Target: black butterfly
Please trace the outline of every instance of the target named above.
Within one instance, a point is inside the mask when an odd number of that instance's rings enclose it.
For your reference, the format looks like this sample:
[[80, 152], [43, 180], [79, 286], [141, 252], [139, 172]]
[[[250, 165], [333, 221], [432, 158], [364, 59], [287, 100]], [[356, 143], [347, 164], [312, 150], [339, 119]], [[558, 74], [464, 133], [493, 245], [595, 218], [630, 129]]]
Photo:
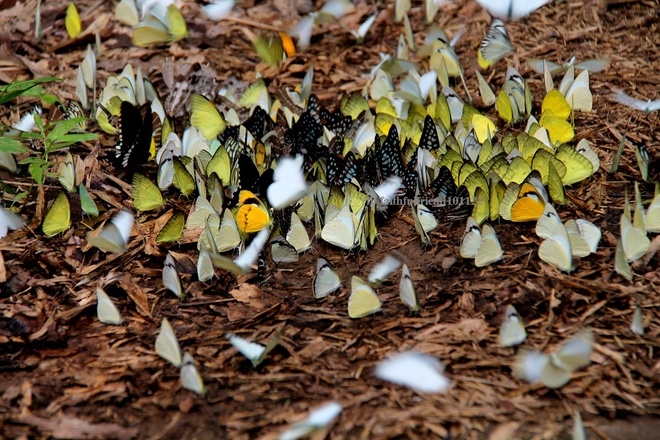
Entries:
[[385, 178], [395, 175], [404, 178], [404, 167], [399, 140], [398, 131], [395, 125], [392, 125], [389, 131], [386, 139], [376, 151], [376, 155], [381, 174]]
[[326, 177], [327, 182], [329, 185], [342, 187], [353, 179], [359, 176], [360, 164], [352, 152], [350, 152], [343, 158], [337, 155], [329, 155], [326, 164], [327, 168]]
[[432, 118], [428, 115], [425, 117], [423, 129], [420, 139], [419, 144], [419, 148], [421, 148], [433, 151], [434, 150], [440, 148], [440, 144], [435, 125]]
[[120, 109], [120, 114], [118, 125], [119, 139], [115, 146], [116, 150], [116, 157], [115, 166], [122, 168], [133, 168], [147, 162], [150, 156], [150, 150], [154, 127], [153, 126], [153, 114], [149, 104], [145, 104], [138, 108], [130, 102], [122, 101]]
[[469, 192], [465, 186], [457, 187], [450, 170], [446, 166], [442, 166], [436, 179], [432, 182], [430, 186], [423, 191], [421, 199], [422, 203], [441, 221], [453, 221], [463, 219], [469, 216], [473, 207], [470, 203], [470, 199]]

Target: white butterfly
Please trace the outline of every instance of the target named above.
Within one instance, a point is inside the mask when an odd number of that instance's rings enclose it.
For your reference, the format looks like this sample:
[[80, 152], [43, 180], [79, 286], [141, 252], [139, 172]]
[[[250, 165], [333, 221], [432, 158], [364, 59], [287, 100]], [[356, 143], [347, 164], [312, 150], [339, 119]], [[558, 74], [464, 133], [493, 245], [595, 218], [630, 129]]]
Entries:
[[471, 217], [467, 220], [466, 230], [461, 243], [461, 256], [464, 258], [475, 258], [475, 267], [484, 267], [502, 259], [503, 255], [502, 249], [494, 229], [488, 224], [485, 223], [481, 231], [476, 221]]
[[97, 316], [100, 322], [107, 324], [111, 324], [118, 325], [122, 323], [123, 319], [119, 311], [110, 298], [102, 289], [98, 288], [96, 291], [97, 301]]
[[402, 263], [399, 259], [396, 258], [391, 255], [386, 255], [385, 258], [375, 265], [372, 269], [368, 277], [369, 282], [376, 285], [380, 285], [389, 275], [400, 267]]
[[201, 8], [206, 15], [211, 19], [217, 21], [221, 20], [228, 16], [231, 11], [236, 3], [236, 0], [212, 0], [212, 2], [206, 5]]
[[226, 337], [233, 346], [244, 356], [249, 359], [254, 367], [256, 367], [261, 364], [269, 353], [271, 351], [281, 342], [281, 333], [278, 332], [269, 342], [266, 346], [249, 341], [232, 333], [228, 333]]
[[565, 226], [560, 222], [552, 231], [549, 237], [542, 242], [539, 248], [538, 254], [541, 259], [552, 266], [557, 268], [562, 271], [569, 272], [573, 270], [573, 253], [571, 243], [568, 232]]
[[556, 353], [548, 355], [535, 351], [522, 351], [517, 355], [514, 369], [515, 373], [530, 382], [540, 382], [549, 388], [559, 388], [569, 382], [573, 372], [590, 364], [590, 358], [593, 348], [594, 339], [593, 332], [589, 329], [581, 331], [563, 344]]
[[[340, 209], [323, 227], [321, 233], [321, 238], [325, 241], [346, 250], [352, 249], [355, 245], [355, 234], [358, 221], [355, 215], [351, 211], [348, 203]], [[331, 210], [327, 209], [326, 212], [327, 215]]]
[[342, 412], [343, 408], [341, 404], [335, 401], [331, 401], [321, 406], [310, 412], [307, 418], [293, 425], [280, 435], [279, 440], [294, 440], [309, 436], [311, 434], [316, 431], [326, 427]]
[[577, 410], [575, 410], [574, 415], [574, 423], [572, 435], [572, 440], [586, 440], [586, 435], [585, 430], [580, 412]]
[[438, 359], [421, 353], [413, 352], [403, 352], [394, 355], [387, 359], [379, 362], [376, 367], [374, 373], [376, 377], [397, 384], [406, 386], [420, 393], [435, 393], [444, 392], [450, 387], [450, 382], [443, 374], [444, 367]]
[[511, 347], [520, 344], [525, 341], [527, 335], [525, 327], [517, 311], [513, 305], [508, 305], [505, 312], [505, 316], [500, 328], [498, 341], [500, 347]]
[[254, 263], [256, 262], [264, 246], [268, 240], [271, 232], [269, 228], [264, 228], [257, 234], [247, 248], [233, 261], [225, 256], [217, 254], [210, 254], [210, 256], [214, 266], [231, 272], [235, 274], [246, 274], [250, 272]]
[[157, 337], [155, 345], [156, 353], [164, 359], [168, 361], [178, 368], [182, 365], [182, 352], [179, 343], [167, 318], [163, 318], [158, 336]]
[[267, 187], [267, 196], [270, 206], [275, 209], [280, 209], [291, 205], [299, 201], [309, 190], [303, 172], [303, 156], [299, 154], [296, 158], [284, 157], [280, 159], [273, 175], [273, 183]]
[[400, 289], [400, 297], [403, 303], [408, 306], [411, 312], [415, 312], [421, 309], [420, 307], [416, 291], [413, 282], [412, 282], [409, 270], [405, 263], [402, 268], [401, 280], [399, 285]]
[[341, 287], [341, 280], [328, 261], [320, 256], [317, 262], [316, 274], [313, 283], [313, 293], [315, 298], [323, 298], [333, 293]]
[[179, 274], [176, 268], [176, 263], [172, 255], [168, 253], [165, 260], [164, 267], [162, 273], [162, 277], [165, 287], [173, 293], [179, 298], [183, 298], [185, 294]]
[[92, 245], [106, 252], [122, 253], [126, 251], [128, 243], [134, 222], [134, 217], [132, 213], [126, 210], [122, 210], [111, 219], [110, 223], [105, 225], [101, 231], [94, 234], [88, 235], [88, 242]]
[[634, 262], [644, 256], [650, 247], [650, 241], [645, 232], [641, 229], [633, 225], [628, 217], [623, 213], [620, 220], [621, 240], [623, 250], [627, 261], [630, 262]]
[[642, 308], [638, 304], [635, 308], [631, 325], [631, 331], [638, 335], [643, 336], [645, 331], [644, 328], [644, 321]]
[[190, 354], [186, 353], [183, 356], [180, 372], [180, 379], [183, 388], [194, 392], [197, 394], [201, 395], [205, 394], [207, 390], [199, 373], [195, 364], [194, 360]]
[[9, 230], [15, 230], [20, 228], [24, 226], [26, 222], [21, 216], [16, 214], [11, 211], [4, 208], [5, 207], [0, 206], [0, 238], [4, 238], [7, 234]]
[[41, 116], [42, 111], [41, 107], [37, 106], [32, 110], [24, 114], [18, 122], [12, 124], [12, 128], [19, 131], [24, 132], [31, 132], [36, 125], [35, 119], [35, 115]]
[[660, 99], [652, 100], [648, 100], [646, 101], [633, 98], [628, 95], [621, 90], [617, 90], [612, 95], [612, 99], [617, 102], [624, 105], [640, 110], [647, 114], [653, 111], [660, 110]]
[[511, 19], [518, 20], [527, 16], [539, 8], [552, 1], [553, 0], [475, 0], [492, 15], [504, 19]]

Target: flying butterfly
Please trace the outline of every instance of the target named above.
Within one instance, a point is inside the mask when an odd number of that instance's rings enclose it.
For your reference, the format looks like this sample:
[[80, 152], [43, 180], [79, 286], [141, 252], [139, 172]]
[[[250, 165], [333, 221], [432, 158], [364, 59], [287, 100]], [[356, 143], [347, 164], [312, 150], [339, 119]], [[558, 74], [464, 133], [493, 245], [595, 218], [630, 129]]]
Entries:
[[491, 24], [484, 39], [481, 43], [478, 52], [478, 63], [481, 68], [485, 70], [498, 61], [514, 51], [514, 47], [512, 45], [507, 31], [502, 20], [494, 18]]
[[439, 393], [444, 392], [449, 389], [451, 383], [447, 377], [443, 374], [444, 367], [440, 361], [434, 357], [424, 354], [410, 351], [395, 354], [377, 364], [374, 373], [376, 377], [396, 384], [406, 386], [420, 393]]
[[519, 352], [516, 357], [514, 373], [532, 383], [540, 382], [547, 387], [555, 389], [563, 386], [570, 381], [573, 372], [590, 364], [590, 357], [593, 350], [594, 338], [592, 329], [584, 329], [564, 343], [555, 353], [548, 355], [536, 351], [524, 350]]
[[265, 359], [270, 352], [279, 345], [282, 337], [282, 333], [278, 332], [269, 341], [266, 346], [247, 340], [232, 333], [228, 333], [226, 337], [234, 348], [235, 348], [244, 356], [249, 359], [252, 364], [256, 369]]
[[112, 252], [120, 254], [126, 251], [130, 235], [134, 222], [134, 217], [132, 213], [123, 209], [116, 215], [112, 219], [109, 224], [106, 224], [99, 232], [88, 235], [88, 242], [92, 245], [106, 252]]
[[300, 421], [294, 424], [285, 431], [279, 437], [280, 440], [294, 440], [307, 437], [313, 433], [322, 429], [330, 425], [343, 410], [342, 405], [335, 401], [331, 401], [311, 411], [306, 419]]
[[151, 6], [149, 12], [134, 28], [132, 39], [133, 44], [141, 47], [177, 41], [185, 37], [188, 33], [187, 25], [181, 11], [173, 4], [169, 4], [165, 10], [162, 2], [154, 2], [157, 4]]

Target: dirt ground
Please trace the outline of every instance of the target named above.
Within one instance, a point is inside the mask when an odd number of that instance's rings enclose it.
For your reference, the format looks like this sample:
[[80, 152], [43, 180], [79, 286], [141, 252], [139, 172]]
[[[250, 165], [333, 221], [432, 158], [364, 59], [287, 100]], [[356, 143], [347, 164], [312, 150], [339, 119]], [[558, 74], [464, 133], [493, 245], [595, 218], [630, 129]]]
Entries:
[[[572, 274], [561, 273], [539, 260], [534, 224], [495, 223], [505, 254], [504, 260], [481, 270], [457, 253], [464, 224], [445, 224], [432, 233], [433, 246], [423, 248], [408, 209], [395, 214], [379, 228], [378, 242], [367, 252], [342, 252], [318, 240], [298, 263], [269, 268], [267, 281], [260, 287], [222, 272], [209, 283], [199, 283], [194, 273], [195, 245], [169, 245], [187, 271], [182, 276], [188, 295], [180, 301], [162, 287], [161, 272], [166, 247], [153, 245], [154, 216], [141, 216], [128, 253], [118, 256], [89, 249], [84, 239], [88, 229], [73, 215], [74, 227], [62, 236], [47, 240], [40, 231], [19, 230], [0, 241], [0, 261], [6, 281], [0, 288], [0, 438], [28, 438], [273, 439], [288, 425], [325, 401], [338, 400], [345, 408], [335, 423], [312, 438], [570, 439], [574, 409], [581, 412], [590, 439], [653, 439], [660, 428], [660, 356], [658, 348], [660, 292], [659, 257], [654, 254], [634, 265], [633, 283], [614, 273], [614, 252], [625, 188], [641, 180], [631, 142], [626, 145], [617, 173], [608, 172], [622, 135], [645, 144], [653, 157], [660, 158], [660, 113], [646, 114], [611, 102], [607, 96], [615, 86], [637, 97], [660, 99], [660, 1], [611, 0], [578, 2], [556, 1], [521, 21], [506, 24], [517, 53], [496, 64], [489, 79], [498, 89], [508, 65], [514, 65], [529, 80], [538, 107], [542, 96], [542, 79], [523, 62], [531, 56], [561, 62], [607, 56], [612, 62], [606, 71], [590, 75], [595, 111], [575, 115], [576, 139], [587, 138], [600, 156], [602, 169], [586, 181], [566, 189], [569, 202], [557, 208], [562, 218], [586, 218], [603, 229], [599, 251], [579, 262]], [[287, 28], [302, 14], [322, 6], [301, 1], [240, 2], [229, 20], [213, 23], [200, 12], [201, 2], [184, 1], [182, 9], [191, 33], [184, 40], [155, 48], [131, 47], [130, 29], [114, 20], [114, 1], [76, 1], [85, 27], [99, 30], [104, 50], [98, 58], [99, 85], [129, 63], [143, 68], [164, 98], [168, 92], [159, 70], [164, 60], [209, 63], [221, 81], [232, 75], [250, 83], [259, 70], [274, 91], [279, 85], [297, 85], [310, 65], [315, 67], [313, 90], [327, 107], [334, 108], [343, 92], [361, 90], [381, 52], [393, 53], [403, 26], [392, 22], [393, 2], [362, 3], [342, 21], [352, 29], [376, 9], [382, 11], [362, 45], [335, 23], [317, 28], [310, 47], [285, 61], [278, 69], [259, 64], [247, 34]], [[48, 89], [64, 99], [74, 99], [76, 69], [93, 34], [71, 42], [64, 28], [65, 0], [53, 0], [42, 4], [44, 38], [37, 43], [33, 36], [34, 0], [23, 3], [0, 0], [0, 82], [50, 75], [64, 79]], [[570, 383], [557, 391], [525, 383], [511, 374], [515, 349], [496, 346], [503, 309], [510, 303], [516, 306], [530, 334], [525, 346], [550, 350], [583, 326], [594, 329], [596, 342], [591, 365], [575, 373]], [[423, 310], [411, 316], [398, 299], [398, 274], [378, 289], [384, 310], [372, 317], [351, 321], [346, 310], [351, 274], [366, 276], [375, 262], [394, 249], [407, 259]], [[372, 366], [390, 353], [413, 348], [441, 359], [454, 386], [447, 394], [423, 395], [376, 379]], [[443, 5], [435, 20], [451, 36], [464, 27], [468, 30], [456, 46], [472, 95], [476, 95], [476, 52], [490, 17], [472, 0]], [[155, 354], [154, 343], [162, 317], [169, 318], [184, 350], [194, 355], [209, 393], [201, 397], [181, 388], [178, 370]], [[224, 334], [229, 331], [262, 342], [280, 328], [284, 340], [257, 369], [231, 347]], [[326, 257], [340, 273], [344, 285], [340, 293], [318, 301], [312, 295], [311, 284], [318, 255]], [[94, 290], [103, 284], [126, 320], [122, 326], [106, 326], [96, 319]], [[92, 185], [129, 207], [128, 197], [108, 175], [112, 169], [101, 161]], [[427, 35], [422, 4], [416, 0], [410, 16], [418, 43]], [[635, 303], [642, 304], [647, 332], [642, 338], [629, 331]], [[77, 153], [98, 155], [100, 149], [111, 148], [117, 139], [102, 133], [99, 144], [77, 146]], [[3, 171], [0, 177], [7, 185], [29, 189], [27, 172], [11, 175]], [[22, 101], [19, 108], [0, 107], [2, 122], [14, 120], [34, 102]], [[189, 213], [194, 201], [182, 197], [167, 203]], [[646, 199], [653, 197], [654, 185], [640, 186]], [[22, 213], [35, 213], [33, 196]]]

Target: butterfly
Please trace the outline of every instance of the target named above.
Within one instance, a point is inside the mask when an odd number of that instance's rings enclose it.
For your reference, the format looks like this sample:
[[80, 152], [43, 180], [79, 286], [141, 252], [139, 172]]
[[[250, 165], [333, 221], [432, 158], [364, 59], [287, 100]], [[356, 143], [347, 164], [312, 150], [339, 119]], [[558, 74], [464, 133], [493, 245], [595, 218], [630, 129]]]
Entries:
[[213, 265], [236, 274], [245, 274], [250, 272], [253, 264], [257, 261], [262, 250], [269, 238], [271, 232], [269, 228], [264, 228], [257, 233], [243, 252], [233, 261], [230, 259], [224, 256], [216, 254], [210, 254]]
[[502, 259], [503, 252], [496, 234], [493, 228], [486, 223], [481, 231], [478, 224], [472, 217], [469, 217], [467, 223], [465, 232], [461, 241], [460, 254], [462, 258], [475, 258], [475, 267], [484, 267]]
[[302, 167], [303, 165], [303, 156], [300, 155], [295, 158], [282, 157], [279, 161], [273, 175], [273, 182], [267, 187], [267, 196], [270, 206], [275, 209], [280, 209], [296, 203], [307, 193], [309, 189], [304, 176]]
[[555, 353], [548, 355], [535, 351], [525, 350], [517, 353], [514, 371], [517, 375], [532, 383], [539, 382], [549, 388], [560, 388], [570, 381], [573, 372], [590, 364], [590, 358], [593, 348], [594, 339], [593, 330], [585, 329], [563, 343]]
[[307, 437], [311, 434], [328, 426], [336, 419], [343, 409], [342, 405], [335, 401], [331, 401], [317, 408], [310, 412], [307, 418], [294, 424], [285, 431], [279, 437], [280, 440], [294, 440]]
[[553, 0], [476, 0], [478, 4], [488, 11], [490, 15], [505, 19], [511, 19], [518, 20], [525, 17], [546, 4]]
[[612, 95], [612, 99], [617, 102], [624, 105], [631, 107], [635, 109], [640, 110], [647, 114], [654, 111], [660, 110], [660, 99], [652, 100], [650, 99], [646, 101], [637, 99], [631, 97], [621, 90], [616, 90]]
[[181, 299], [185, 294], [179, 274], [176, 268], [176, 263], [174, 259], [169, 252], [166, 257], [162, 274], [163, 283], [167, 289]]
[[269, 226], [272, 221], [269, 211], [261, 201], [256, 196], [253, 192], [246, 190], [241, 190], [239, 194], [239, 200], [238, 205], [235, 209], [235, 218], [239, 231], [243, 234], [249, 234], [261, 231]]
[[450, 381], [443, 373], [444, 367], [438, 359], [428, 355], [411, 351], [407, 352], [398, 353], [378, 362], [374, 371], [374, 375], [379, 378], [396, 384], [406, 386], [420, 393], [439, 393], [447, 391], [450, 386]]
[[45, 236], [50, 238], [67, 230], [71, 224], [70, 217], [70, 206], [68, 198], [65, 192], [60, 192], [51, 206], [51, 207], [44, 217], [42, 225], [42, 230]]
[[559, 86], [559, 90], [565, 97], [567, 101], [571, 106], [574, 111], [582, 111], [589, 112], [592, 110], [593, 102], [593, 97], [589, 87], [589, 70], [583, 70], [576, 78], [574, 72], [574, 66], [571, 65], [567, 70]]
[[70, 38], [75, 39], [82, 31], [82, 25], [80, 17], [77, 9], [74, 2], [70, 2], [67, 7], [66, 15], [65, 20], [65, 26], [68, 34]]
[[277, 332], [271, 339], [266, 346], [253, 342], [247, 340], [232, 333], [228, 333], [226, 337], [234, 348], [235, 348], [244, 356], [249, 359], [255, 368], [259, 366], [265, 359], [270, 352], [279, 345], [282, 336], [280, 332]]
[[203, 134], [206, 139], [214, 139], [220, 134], [224, 132], [227, 127], [227, 123], [222, 115], [211, 101], [204, 97], [198, 94], [192, 94], [190, 98], [190, 124], [194, 127], [198, 128]]
[[625, 257], [628, 262], [633, 262], [645, 255], [649, 248], [651, 243], [645, 231], [632, 224], [628, 216], [625, 213], [621, 215], [620, 224], [621, 242]]
[[403, 264], [401, 278], [399, 286], [400, 296], [401, 301], [407, 306], [408, 306], [411, 312], [415, 312], [421, 309], [420, 307], [416, 291], [413, 283], [411, 277], [409, 270], [406, 264]]
[[481, 43], [478, 52], [478, 63], [481, 68], [485, 70], [493, 64], [514, 51], [514, 47], [512, 45], [507, 31], [501, 19], [493, 19], [491, 24], [484, 39]]
[[200, 281], [205, 282], [211, 279], [215, 274], [213, 265], [212, 260], [209, 253], [206, 249], [201, 249], [199, 255], [197, 265], [197, 271], [198, 277]]
[[381, 310], [381, 301], [371, 287], [360, 278], [357, 276], [353, 276], [351, 280], [351, 293], [348, 302], [348, 311], [349, 317], [355, 319], [364, 317], [375, 313]]
[[106, 252], [112, 252], [120, 254], [126, 251], [127, 246], [134, 222], [134, 217], [132, 213], [123, 209], [116, 215], [112, 219], [109, 224], [105, 225], [98, 233], [91, 233], [88, 237], [88, 242], [92, 245]]
[[98, 208], [86, 187], [82, 183], [79, 186], [79, 193], [81, 208], [84, 213], [93, 217], [97, 217], [99, 214]]
[[132, 196], [133, 206], [139, 211], [145, 212], [157, 209], [164, 206], [164, 200], [160, 191], [156, 185], [143, 175], [138, 173], [134, 173], [132, 181]]
[[623, 249], [621, 237], [618, 237], [615, 252], [615, 271], [627, 280], [632, 281], [633, 276], [631, 268]]
[[182, 360], [182, 364], [180, 370], [180, 379], [183, 388], [194, 392], [197, 394], [201, 395], [205, 394], [207, 390], [198, 371], [193, 358], [189, 353], [184, 353]]
[[[349, 205], [345, 205], [335, 214], [327, 220], [321, 231], [321, 238], [327, 242], [343, 249], [350, 250], [356, 245], [356, 231], [359, 221], [355, 215], [351, 210]], [[327, 217], [329, 210], [326, 210]]]
[[158, 336], [157, 335], [155, 346], [156, 352], [159, 356], [173, 364], [177, 368], [181, 367], [183, 362], [181, 348], [172, 327], [167, 318], [163, 318]]
[[96, 289], [97, 305], [97, 316], [100, 322], [107, 324], [119, 325], [124, 321], [119, 311], [110, 298], [101, 288]]
[[26, 223], [25, 219], [19, 215], [14, 213], [0, 205], [0, 239], [5, 237], [9, 230], [15, 230], [23, 227]]
[[120, 108], [120, 116], [118, 122], [118, 128], [119, 136], [117, 144], [115, 145], [116, 153], [116, 157], [115, 162], [116, 166], [123, 168], [133, 168], [147, 162], [150, 156], [150, 152], [152, 140], [153, 124], [153, 114], [149, 104], [145, 104], [139, 107], [139, 108], [127, 101], [122, 101]]
[[521, 344], [527, 337], [526, 329], [517, 311], [513, 305], [507, 305], [504, 317], [499, 332], [498, 343], [500, 347], [509, 347]]
[[219, 21], [227, 17], [237, 2], [237, 0], [213, 0], [208, 4], [201, 7], [202, 11], [210, 18], [215, 21]]
[[484, 78], [479, 72], [475, 70], [476, 75], [478, 80], [479, 90], [482, 100], [485, 106], [489, 107], [496, 103], [497, 98], [494, 93], [491, 87]]
[[400, 267], [402, 263], [399, 259], [390, 255], [386, 255], [385, 258], [375, 265], [370, 272], [368, 279], [369, 283], [379, 286], [389, 275]]
[[316, 274], [313, 281], [313, 292], [315, 299], [323, 298], [337, 291], [341, 286], [341, 280], [336, 272], [325, 258], [319, 257], [317, 263]]
[[158, 233], [156, 237], [156, 243], [166, 243], [175, 242], [179, 240], [182, 236], [185, 223], [185, 218], [184, 214], [180, 212], [175, 212], [169, 219]]
[[187, 25], [181, 11], [173, 4], [169, 4], [166, 8], [162, 2], [153, 2], [148, 12], [134, 28], [132, 39], [134, 45], [142, 47], [157, 44], [173, 42], [184, 38], [188, 33]]

